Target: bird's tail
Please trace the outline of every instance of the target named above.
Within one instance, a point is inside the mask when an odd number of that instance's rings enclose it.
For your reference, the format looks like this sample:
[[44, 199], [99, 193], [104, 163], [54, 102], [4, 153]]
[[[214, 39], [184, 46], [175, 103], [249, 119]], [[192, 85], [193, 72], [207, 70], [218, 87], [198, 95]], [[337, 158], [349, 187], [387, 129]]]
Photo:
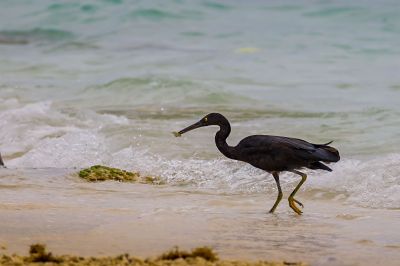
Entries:
[[310, 164], [309, 168], [312, 169], [317, 170], [315, 169], [320, 169], [325, 170], [331, 172], [332, 170], [332, 169], [320, 162], [314, 162]]
[[336, 162], [340, 160], [340, 156], [338, 150], [328, 145], [332, 143], [332, 141], [325, 144], [315, 144], [315, 146], [317, 149], [316, 153], [315, 153], [318, 157], [320, 161], [327, 162], [327, 163], [332, 162]]

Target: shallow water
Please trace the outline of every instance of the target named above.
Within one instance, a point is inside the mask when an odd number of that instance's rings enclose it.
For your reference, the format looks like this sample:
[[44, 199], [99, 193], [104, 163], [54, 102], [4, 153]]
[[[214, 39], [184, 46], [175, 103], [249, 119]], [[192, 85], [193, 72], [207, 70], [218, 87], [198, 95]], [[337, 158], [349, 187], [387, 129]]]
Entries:
[[[307, 201], [305, 214], [324, 209], [321, 202], [332, 201], [342, 210], [353, 209], [385, 217], [394, 224], [400, 208], [400, 79], [397, 73], [399, 66], [400, 21], [397, 1], [343, 3], [324, 1], [271, 2], [209, 1], [90, 1], [84, 4], [77, 1], [57, 3], [53, 1], [7, 1], [0, 2], [0, 150], [10, 170], [1, 170], [2, 202], [12, 202], [17, 205], [41, 199], [45, 202], [53, 199], [52, 186], [70, 188], [64, 199], [70, 201], [69, 195], [80, 192], [81, 183], [68, 175], [76, 168], [104, 164], [160, 176], [171, 190], [177, 189], [219, 197], [226, 194], [236, 200], [253, 198], [259, 203], [272, 202], [276, 192], [274, 180], [263, 172], [245, 164], [225, 159], [216, 149], [213, 138], [216, 128], [204, 128], [187, 134], [181, 138], [173, 138], [171, 132], [181, 129], [210, 112], [222, 112], [232, 122], [232, 133], [228, 141], [233, 146], [246, 135], [261, 134], [293, 136], [317, 143], [332, 142], [340, 150], [342, 161], [331, 166], [333, 173], [311, 172], [299, 196]], [[282, 174], [282, 185], [287, 195], [299, 179], [290, 174]], [[136, 186], [106, 184], [119, 188], [107, 198], [118, 203], [120, 189], [135, 192]], [[400, 245], [400, 235], [395, 233], [389, 245]], [[325, 220], [317, 217], [315, 225], [325, 227]], [[30, 168], [52, 168], [55, 172], [44, 172]], [[380, 223], [377, 219], [367, 220], [372, 227]], [[104, 195], [99, 194], [94, 201], [101, 201]], [[69, 174], [59, 177], [60, 170]], [[340, 237], [340, 232], [336, 231], [332, 235]]]

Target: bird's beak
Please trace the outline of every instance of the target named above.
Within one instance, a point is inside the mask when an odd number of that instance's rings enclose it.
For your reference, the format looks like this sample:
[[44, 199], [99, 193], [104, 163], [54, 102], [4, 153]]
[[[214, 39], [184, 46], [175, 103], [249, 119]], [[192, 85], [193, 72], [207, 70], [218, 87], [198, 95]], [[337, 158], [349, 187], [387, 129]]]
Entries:
[[173, 133], [176, 137], [180, 137], [183, 134], [194, 129], [201, 127], [206, 126], [202, 121], [198, 121], [200, 122], [197, 122], [185, 128], [178, 132], [173, 132]]

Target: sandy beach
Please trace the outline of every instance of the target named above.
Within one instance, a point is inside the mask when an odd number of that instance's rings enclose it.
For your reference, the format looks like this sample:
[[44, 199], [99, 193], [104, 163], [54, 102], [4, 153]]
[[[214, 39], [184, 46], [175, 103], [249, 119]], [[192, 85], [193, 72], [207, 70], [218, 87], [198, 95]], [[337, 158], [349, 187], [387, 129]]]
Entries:
[[[0, 169], [1, 191], [0, 198], [0, 244], [6, 248], [3, 253], [13, 253], [26, 254], [30, 243], [44, 243], [56, 254], [71, 254], [83, 256], [101, 256], [128, 253], [141, 257], [155, 256], [175, 246], [187, 249], [205, 245], [211, 247], [224, 259], [283, 261], [300, 261], [316, 265], [396, 265], [400, 258], [400, 243], [397, 231], [400, 214], [399, 210], [385, 210], [358, 208], [343, 204], [340, 199], [327, 199], [317, 200], [311, 195], [299, 194], [305, 205], [305, 215], [299, 216], [288, 207], [284, 200], [275, 214], [267, 213], [268, 206], [274, 201], [274, 195], [221, 193], [178, 186], [134, 184], [109, 181], [98, 183], [87, 183], [79, 179], [72, 169], [22, 170]], [[19, 186], [4, 185], [6, 179], [18, 180]], [[39, 181], [34, 184], [29, 182], [34, 178]], [[43, 186], [47, 180], [51, 183]]]

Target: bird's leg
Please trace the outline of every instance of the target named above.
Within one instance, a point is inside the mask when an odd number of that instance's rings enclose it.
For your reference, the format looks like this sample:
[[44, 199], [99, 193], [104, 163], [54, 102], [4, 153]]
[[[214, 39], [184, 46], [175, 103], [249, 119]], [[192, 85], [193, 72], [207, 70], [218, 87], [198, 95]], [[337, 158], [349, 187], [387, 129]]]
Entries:
[[272, 172], [272, 174], [276, 182], [278, 190], [278, 195], [276, 200], [273, 206], [269, 212], [269, 213], [273, 213], [281, 200], [283, 195], [281, 188], [279, 179], [279, 175], [278, 172]]
[[0, 154], [0, 167], [2, 167], [6, 168], [1, 156], [1, 152]]
[[302, 204], [298, 201], [294, 199], [294, 197], [297, 192], [302, 185], [306, 180], [307, 179], [307, 175], [301, 172], [294, 170], [292, 172], [301, 176], [302, 178], [298, 185], [296, 187], [290, 195], [288, 199], [289, 203], [289, 205], [296, 213], [300, 215], [303, 212], [293, 203], [295, 202], [299, 204], [299, 205], [303, 207], [303, 204]]

